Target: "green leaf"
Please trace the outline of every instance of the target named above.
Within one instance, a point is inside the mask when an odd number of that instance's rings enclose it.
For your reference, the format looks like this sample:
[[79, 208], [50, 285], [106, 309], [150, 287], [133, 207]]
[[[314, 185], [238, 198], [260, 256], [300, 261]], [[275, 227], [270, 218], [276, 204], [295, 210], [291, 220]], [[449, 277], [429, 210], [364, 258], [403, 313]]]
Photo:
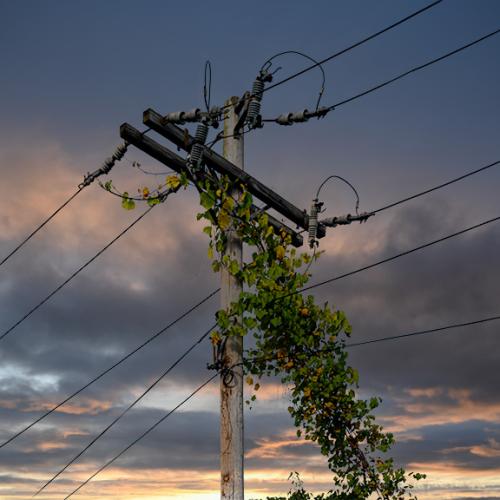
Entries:
[[200, 196], [200, 203], [204, 208], [208, 210], [212, 208], [214, 205], [214, 198], [210, 196], [206, 193], [201, 191]]
[[147, 204], [150, 206], [154, 206], [160, 203], [160, 201], [159, 197], [152, 197], [147, 200]]
[[135, 201], [132, 199], [128, 197], [128, 193], [126, 192], [124, 192], [122, 198], [122, 202], [121, 204], [124, 209], [129, 210], [133, 210], [135, 207]]

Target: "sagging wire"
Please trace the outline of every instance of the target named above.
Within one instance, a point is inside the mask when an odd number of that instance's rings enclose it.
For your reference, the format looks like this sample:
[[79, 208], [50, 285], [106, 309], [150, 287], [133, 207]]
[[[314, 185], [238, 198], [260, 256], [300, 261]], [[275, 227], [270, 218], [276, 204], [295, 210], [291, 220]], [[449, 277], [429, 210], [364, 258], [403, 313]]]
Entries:
[[[288, 50], [276, 54], [269, 58], [261, 67], [261, 71], [269, 71], [273, 60], [284, 55], [292, 54], [300, 56], [305, 58], [312, 62], [318, 67], [321, 72], [322, 76], [322, 81], [321, 86], [318, 97], [316, 102], [315, 111], [316, 112], [318, 111], [323, 94], [325, 89], [326, 81], [326, 77], [325, 72], [321, 63], [309, 55], [299, 51], [292, 50]], [[271, 75], [275, 74], [282, 68], [278, 67]]]
[[[344, 178], [338, 175], [330, 175], [321, 183], [316, 193], [316, 195], [315, 200], [318, 201], [321, 190], [327, 182], [331, 180], [332, 179], [337, 179], [343, 182], [349, 186], [351, 188], [355, 195], [356, 199], [355, 210], [357, 216], [359, 212], [359, 207], [360, 201], [358, 192], [352, 184]], [[323, 209], [320, 213], [324, 212], [325, 210]]]
[[[367, 212], [359, 213], [359, 208], [360, 200], [359, 195], [355, 187], [343, 177], [336, 175], [330, 175], [321, 183], [317, 190], [315, 198], [312, 201], [309, 216], [308, 226], [309, 242], [310, 248], [314, 248], [318, 245], [317, 234], [319, 226], [328, 227], [336, 227], [339, 225], [346, 225], [355, 221], [364, 222], [375, 213], [371, 212]], [[320, 192], [327, 182], [332, 179], [336, 179], [342, 181], [350, 187], [354, 193], [356, 198], [355, 209], [355, 215], [348, 214], [344, 216], [337, 216], [320, 220], [318, 219], [318, 215], [325, 212], [324, 203], [319, 201]]]
[[204, 96], [204, 100], [206, 108], [207, 113], [210, 113], [211, 90], [212, 82], [212, 72], [211, 63], [208, 59], [205, 63], [204, 76], [204, 86], [203, 90]]
[[143, 168], [141, 163], [135, 160], [130, 160], [125, 157], [124, 160], [130, 163], [133, 168], [136, 168], [143, 173], [147, 175], [154, 176], [161, 176], [173, 174], [176, 172], [172, 170], [161, 172], [155, 172], [149, 171]]

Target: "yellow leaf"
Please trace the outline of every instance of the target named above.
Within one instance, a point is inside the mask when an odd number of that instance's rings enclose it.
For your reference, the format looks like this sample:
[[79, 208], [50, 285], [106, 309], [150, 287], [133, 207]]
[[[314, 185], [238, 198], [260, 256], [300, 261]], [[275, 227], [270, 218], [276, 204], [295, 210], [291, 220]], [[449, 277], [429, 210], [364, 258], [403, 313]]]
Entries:
[[142, 191], [143, 198], [148, 198], [150, 193], [150, 192], [148, 187], [144, 187]]
[[253, 385], [253, 378], [250, 376], [249, 375], [246, 379], [247, 384], [249, 385]]
[[166, 177], [166, 186], [170, 189], [176, 189], [181, 183], [181, 182], [178, 176], [174, 175], [170, 175]]
[[219, 345], [222, 339], [222, 338], [218, 332], [217, 331], [213, 331], [210, 335], [210, 339], [212, 344], [215, 345]]
[[231, 219], [229, 215], [225, 210], [221, 210], [218, 215], [218, 218], [217, 216], [219, 226], [222, 230], [226, 230], [230, 225], [231, 221]]
[[309, 316], [309, 309], [307, 308], [302, 308], [300, 311], [300, 315], [304, 317], [305, 317]]
[[214, 247], [210, 246], [208, 248], [208, 257], [209, 259], [213, 259], [214, 255], [213, 248]]
[[285, 254], [285, 249], [283, 246], [279, 245], [276, 248], [275, 253], [276, 251], [276, 257], [280, 260], [282, 260], [284, 258]]
[[309, 387], [305, 387], [303, 393], [304, 393], [304, 397], [309, 398], [311, 394], [311, 389]]
[[230, 212], [234, 207], [234, 202], [233, 198], [229, 197], [227, 197], [224, 201], [222, 207], [222, 208], [228, 212]]

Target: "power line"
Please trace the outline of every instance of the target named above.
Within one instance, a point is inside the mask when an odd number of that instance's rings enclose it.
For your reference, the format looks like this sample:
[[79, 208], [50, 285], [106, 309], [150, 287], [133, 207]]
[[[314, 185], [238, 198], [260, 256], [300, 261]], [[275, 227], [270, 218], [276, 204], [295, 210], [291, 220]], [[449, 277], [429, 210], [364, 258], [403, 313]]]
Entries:
[[[276, 301], [284, 299], [297, 293], [301, 293], [339, 280], [397, 259], [398, 258], [418, 251], [473, 230], [493, 222], [499, 221], [500, 217], [496, 217], [438, 239], [373, 263], [340, 275], [309, 286], [292, 293], [276, 298]], [[135, 353], [169, 328], [169, 326], [153, 336], [140, 346], [103, 372], [96, 377], [84, 386], [47, 412], [16, 434], [0, 445], [0, 449], [28, 430], [40, 421], [63, 405], [110, 371], [123, 362]], [[220, 289], [217, 289], [179, 318], [173, 322], [175, 323], [191, 312], [204, 302], [217, 293]]]
[[[478, 228], [493, 222], [500, 220], [500, 217], [496, 217], [438, 239], [427, 243], [385, 259], [378, 261], [374, 263], [323, 281], [301, 289], [296, 292], [279, 297], [275, 299], [277, 301], [293, 295], [307, 291], [344, 278], [372, 268], [433, 245]], [[393, 339], [413, 336], [455, 328], [468, 325], [477, 324], [500, 319], [500, 317], [491, 317], [466, 323], [446, 326], [434, 329], [410, 333], [392, 337], [389, 337], [348, 345], [351, 346], [384, 341]], [[100, 469], [77, 489], [70, 494], [70, 496], [76, 492], [101, 471], [127, 450], [129, 448], [125, 448], [122, 452]], [[212, 330], [212, 326], [204, 336], [208, 335], [208, 332]], [[155, 426], [159, 424], [159, 420]], [[135, 444], [136, 440], [131, 446]]]
[[452, 329], [495, 321], [500, 319], [500, 316], [494, 316], [485, 318], [468, 322], [447, 325], [442, 327], [424, 330], [403, 334], [378, 338], [373, 339], [354, 343], [350, 343], [346, 344], [346, 347], [353, 347], [370, 344], [387, 341], [399, 339], [444, 331]]
[[[500, 33], [500, 28], [494, 31], [458, 48], [411, 69], [364, 91], [344, 100], [338, 102], [328, 107], [322, 109], [318, 112], [323, 116], [328, 112], [333, 110], [338, 107], [360, 98], [397, 81], [411, 74], [441, 61], [477, 44], [482, 42], [491, 37]], [[263, 119], [262, 122], [277, 122], [278, 118], [274, 118], [272, 119]], [[307, 119], [314, 116], [320, 116], [313, 112], [307, 114]], [[291, 123], [287, 121], [286, 125], [290, 125]]]
[[395, 77], [358, 94], [335, 104], [329, 107], [330, 110], [350, 102], [386, 86], [396, 81], [405, 77], [414, 72], [418, 71], [450, 57], [477, 44], [482, 42], [491, 37], [500, 33], [500, 28], [467, 44], [445, 54], [413, 68]]
[[64, 208], [83, 190], [84, 187], [80, 188], [47, 218], [27, 236], [8, 254], [0, 261], [0, 267], [4, 264], [16, 253], [34, 236]]
[[414, 199], [457, 182], [478, 173], [500, 164], [500, 160], [484, 166], [448, 181], [426, 190], [392, 203], [384, 206], [370, 213], [375, 214]]
[[[295, 292], [278, 297], [272, 302], [282, 300], [287, 297], [313, 289], [344, 278], [361, 272], [391, 261], [403, 256], [410, 254], [457, 236], [478, 228], [493, 222], [500, 220], [500, 216], [480, 223], [452, 234], [427, 243], [406, 251], [368, 265], [329, 279], [323, 281], [301, 289]], [[416, 332], [412, 334], [406, 334], [402, 336], [408, 336], [420, 334], [424, 332]], [[480, 320], [469, 324], [473, 324], [487, 321], [485, 320]], [[210, 331], [217, 326], [215, 325], [208, 330]], [[452, 326], [441, 328], [443, 329], [452, 328]], [[382, 340], [374, 340], [378, 342]], [[209, 334], [206, 332], [205, 336]], [[437, 332], [439, 329], [435, 329]]]
[[400, 25], [437, 5], [443, 1], [441, 0], [437, 0], [392, 24], [373, 34], [337, 52], [298, 72], [293, 74], [288, 77], [265, 88], [263, 92], [264, 92], [281, 85], [335, 58], [369, 41]]
[[85, 390], [139, 351], [155, 339], [164, 333], [199, 307], [219, 292], [220, 287], [212, 292], [196, 304], [183, 313], [163, 328], [153, 335], [133, 350], [112, 365], [100, 373], [90, 381], [44, 413], [28, 425], [5, 441], [0, 444], [0, 449], [2, 448], [30, 429], [35, 425], [57, 410], [65, 404]]
[[68, 495], [63, 500], [67, 500], [87, 484], [102, 471], [114, 462], [132, 447], [157, 427], [192, 398], [207, 385], [219, 375], [219, 371], [218, 371], [199, 386], [188, 396], [175, 407], [158, 420], [131, 443], [111, 459], [102, 466]]
[[[266, 92], [291, 80], [307, 72], [312, 70], [337, 57], [387, 32], [435, 6], [442, 2], [444, 0], [437, 0], [390, 25], [341, 50], [331, 55], [326, 58], [316, 62], [312, 65], [307, 67], [300, 71], [289, 76], [278, 82], [263, 89], [262, 93]], [[228, 109], [229, 105], [221, 106], [221, 111]], [[247, 100], [252, 99], [253, 96], [249, 96], [243, 99]], [[144, 133], [148, 132], [150, 129], [149, 127]]]
[[[500, 217], [495, 217], [446, 236], [421, 245], [414, 248], [375, 262], [348, 272], [328, 279], [301, 289], [295, 292], [276, 297], [273, 301], [279, 301], [296, 294], [305, 292], [325, 285], [376, 267], [399, 258], [429, 247], [452, 238], [466, 233], [486, 225], [500, 220]], [[87, 387], [100, 378], [106, 373], [115, 367], [112, 366], [88, 384], [51, 410], [30, 425], [1, 445], [0, 448], [7, 444], [34, 425], [43, 418], [52, 412]], [[138, 348], [117, 363], [116, 366], [140, 349]], [[212, 292], [213, 296], [218, 290]]]
[[[500, 320], [500, 316], [493, 316], [467, 322], [451, 324], [440, 327], [403, 334], [401, 334], [390, 336], [352, 343], [345, 344], [345, 347], [353, 347], [382, 342], [394, 340], [438, 332], [469, 326]], [[271, 361], [276, 358], [272, 356], [253, 356], [255, 357], [246, 358], [243, 363], [247, 362]], [[332, 352], [336, 347], [327, 346], [324, 348], [311, 350], [311, 354], [323, 352]]]
[[78, 185], [78, 190], [37, 227], [22, 241], [5, 257], [0, 262], [0, 267], [18, 251], [36, 234], [65, 207], [86, 187], [90, 185], [95, 179], [104, 174], [108, 174], [114, 166], [116, 162], [121, 160], [127, 151], [128, 145], [126, 142], [116, 148], [111, 157], [106, 159], [101, 167], [93, 172], [84, 176], [83, 182]]
[[4, 339], [9, 334], [43, 305], [66, 285], [75, 277], [110, 247], [114, 243], [125, 234], [133, 227], [154, 208], [154, 205], [150, 207], [137, 218], [115, 237], [92, 257], [73, 273], [63, 282], [48, 295], [10, 327], [0, 335], [0, 341]]
[[209, 329], [175, 361], [138, 397], [126, 408], [107, 426], [98, 434], [75, 456], [37, 491], [33, 496], [37, 496], [58, 477], [72, 464], [79, 458], [97, 441], [134, 407], [166, 376], [204, 340], [216, 326], [215, 325]]
[[[493, 316], [468, 322], [452, 324], [441, 327], [392, 336], [375, 339], [354, 343], [348, 343], [345, 347], [352, 347], [392, 340], [427, 334], [479, 324], [493, 321], [500, 320], [500, 316]], [[220, 373], [218, 371], [175, 408], [165, 415], [118, 454], [100, 468], [69, 495], [64, 499], [66, 500], [89, 482], [96, 476], [106, 468], [155, 428], [177, 409], [215, 378]], [[263, 359], [259, 357], [251, 359]]]
[[395, 255], [378, 261], [369, 265], [364, 266], [351, 271], [328, 279], [312, 285], [303, 288], [297, 291], [277, 298], [276, 300], [283, 299], [287, 297], [326, 285], [344, 278], [378, 266], [380, 265], [429, 247], [452, 238], [466, 233], [486, 225], [500, 220], [500, 216], [490, 219], [443, 237], [421, 245], [409, 250], [399, 253]]

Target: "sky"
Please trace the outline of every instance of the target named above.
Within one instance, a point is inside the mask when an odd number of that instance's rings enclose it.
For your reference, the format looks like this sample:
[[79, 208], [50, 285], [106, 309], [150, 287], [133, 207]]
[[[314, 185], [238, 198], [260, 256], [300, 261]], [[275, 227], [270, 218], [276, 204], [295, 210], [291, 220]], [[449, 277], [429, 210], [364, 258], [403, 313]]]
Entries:
[[[249, 90], [262, 62], [277, 52], [295, 49], [321, 59], [426, 5], [425, 1], [368, 0], [216, 2], [117, 1], [0, 1], [0, 259], [75, 191], [86, 172], [96, 170], [120, 142], [119, 127], [125, 121], [142, 130], [142, 111], [150, 107], [162, 113], [203, 107], [203, 66], [208, 58], [212, 65], [212, 104]], [[245, 169], [299, 207], [307, 208], [324, 177], [334, 174], [347, 178], [360, 194], [360, 210], [372, 210], [498, 160], [498, 120], [500, 77], [499, 36], [331, 112], [326, 118], [286, 128], [270, 124], [245, 136]], [[101, 372], [216, 288], [220, 279], [211, 272], [202, 227], [196, 220], [198, 197], [187, 189], [156, 208], [0, 343], [0, 438], [2, 442]], [[382, 396], [377, 418], [398, 440], [391, 453], [398, 465], [427, 474], [416, 490], [421, 500], [500, 499], [500, 413], [498, 324], [494, 322], [436, 334], [350, 348], [349, 360], [360, 371], [360, 397]], [[314, 291], [315, 297], [345, 311], [353, 327], [353, 342], [498, 315], [500, 233], [498, 222]], [[55, 413], [0, 450], [0, 500], [28, 498], [131, 402], [212, 323], [220, 298], [214, 298]], [[77, 494], [81, 499], [211, 499], [219, 496], [218, 385], [215, 381]], [[343, 273], [499, 215], [498, 203], [499, 167], [384, 212], [365, 223], [331, 229], [319, 245], [325, 253], [312, 269], [312, 283]], [[7, 329], [137, 217], [143, 208], [127, 213], [116, 199], [92, 184], [0, 269], [0, 332]], [[326, 80], [323, 105], [335, 103], [500, 27], [500, 2], [493, 0], [447, 0], [401, 26], [324, 65]], [[297, 438], [287, 411], [289, 392], [275, 380], [263, 380], [259, 400], [245, 414], [245, 486], [247, 499], [287, 493], [289, 472], [299, 471], [308, 490], [327, 491], [332, 477], [316, 447]], [[210, 346], [205, 342], [39, 497], [50, 500], [63, 497], [209, 377]], [[316, 70], [264, 94], [263, 117], [314, 107], [322, 79]], [[149, 171], [163, 173], [166, 168], [132, 147], [109, 176], [122, 192], [156, 184], [158, 177], [142, 175], [131, 163], [138, 160]], [[321, 191], [328, 217], [354, 211], [352, 191], [333, 181]], [[300, 57], [282, 56], [277, 79], [309, 65]]]

